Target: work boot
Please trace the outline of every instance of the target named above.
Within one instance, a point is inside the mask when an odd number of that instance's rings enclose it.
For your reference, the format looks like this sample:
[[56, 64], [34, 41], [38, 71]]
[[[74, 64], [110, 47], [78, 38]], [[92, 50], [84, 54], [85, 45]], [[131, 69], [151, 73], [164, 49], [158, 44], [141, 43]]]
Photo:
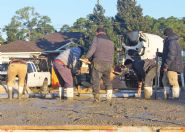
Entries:
[[99, 102], [100, 102], [100, 94], [94, 94], [94, 102], [93, 100], [94, 103]]
[[112, 95], [113, 91], [111, 90], [107, 90], [107, 94], [106, 98], [107, 96], [107, 101], [111, 101], [112, 97]]
[[61, 100], [63, 96], [63, 90], [65, 90], [61, 87], [59, 87], [59, 99]]
[[164, 87], [164, 99], [169, 99], [170, 91], [170, 87]]
[[153, 93], [153, 91], [152, 87], [144, 87], [144, 95], [145, 99], [150, 99]]
[[107, 101], [110, 105], [111, 107], [112, 105], [112, 96], [113, 90], [107, 90], [107, 95], [106, 99], [107, 97]]
[[67, 99], [73, 100], [74, 92], [74, 88], [68, 88], [67, 87], [66, 92]]
[[173, 99], [178, 99], [180, 94], [180, 88], [172, 88], [172, 95]]

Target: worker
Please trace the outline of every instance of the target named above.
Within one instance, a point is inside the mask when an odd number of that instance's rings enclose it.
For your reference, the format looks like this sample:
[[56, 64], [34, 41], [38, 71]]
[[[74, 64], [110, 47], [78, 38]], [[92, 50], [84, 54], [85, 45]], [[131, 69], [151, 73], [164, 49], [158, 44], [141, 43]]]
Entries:
[[161, 68], [163, 71], [164, 72], [162, 82], [163, 82], [164, 90], [164, 98], [167, 99], [168, 99], [170, 92], [170, 88], [172, 85], [172, 94], [173, 98], [179, 98], [180, 90], [180, 89], [178, 81], [178, 73], [182, 73], [183, 71], [183, 61], [181, 53], [181, 49], [180, 45], [177, 40], [179, 39], [179, 36], [173, 32], [172, 28], [166, 28], [164, 31], [165, 38], [164, 42], [162, 60], [162, 64]]
[[153, 79], [155, 78], [156, 74], [156, 64], [155, 59], [136, 60], [127, 59], [124, 63], [124, 64], [128, 69], [132, 69], [136, 74], [138, 82], [137, 92], [137, 96], [140, 97], [141, 97], [141, 92], [143, 85], [144, 87], [144, 94], [146, 99], [148, 99], [152, 96], [153, 90], [152, 91]]
[[22, 96], [25, 84], [26, 77], [27, 71], [27, 65], [26, 61], [19, 59], [15, 59], [11, 61], [10, 62], [8, 68], [7, 74], [8, 76], [8, 80], [7, 84], [8, 90], [8, 95], [9, 99], [12, 99], [13, 97], [13, 88], [17, 75], [19, 79], [18, 84], [18, 95], [20, 99], [21, 97]]
[[111, 70], [113, 65], [114, 51], [114, 43], [110, 40], [105, 31], [103, 27], [99, 27], [96, 31], [96, 35], [93, 40], [92, 44], [89, 50], [83, 59], [90, 59], [92, 56], [92, 85], [94, 98], [94, 102], [99, 102], [100, 100], [100, 92], [99, 94], [100, 88], [100, 80], [102, 79], [105, 85], [105, 87], [107, 90], [107, 101], [109, 101], [110, 103], [112, 96], [112, 84], [110, 78]]
[[[73, 99], [74, 91], [73, 77], [72, 72], [76, 67], [76, 65], [84, 51], [83, 47], [79, 46], [78, 46], [76, 47], [75, 47], [67, 49], [59, 54], [54, 60], [53, 63], [54, 69], [59, 80], [60, 86], [66, 88], [66, 94], [68, 99]], [[59, 94], [61, 94], [60, 92]]]

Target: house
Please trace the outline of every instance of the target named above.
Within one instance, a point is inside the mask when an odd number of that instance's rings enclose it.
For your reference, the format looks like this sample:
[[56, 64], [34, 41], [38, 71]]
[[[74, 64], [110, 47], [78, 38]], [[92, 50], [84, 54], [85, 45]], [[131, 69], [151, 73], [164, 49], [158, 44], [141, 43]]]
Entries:
[[42, 53], [42, 49], [38, 47], [36, 43], [35, 42], [31, 42], [19, 40], [6, 44], [0, 46], [0, 63], [7, 62], [9, 62], [11, 58], [33, 58], [33, 56], [38, 56]]
[[42, 54], [43, 54], [51, 58], [52, 59], [57, 54], [63, 50], [69, 47], [74, 46], [75, 42], [77, 42], [83, 35], [82, 33], [74, 32], [64, 33], [59, 32], [55, 33], [49, 34], [40, 39], [36, 41], [27, 41], [19, 40], [6, 44], [0, 46], [0, 64], [3, 62], [9, 62], [10, 60], [10, 58], [31, 58], [34, 56], [38, 56]]
[[[6, 44], [0, 46], [0, 75], [6, 75], [7, 73], [8, 62], [9, 62], [11, 58], [32, 58], [36, 56], [36, 57], [42, 55], [46, 56], [49, 64], [49, 68], [53, 73], [52, 65], [50, 65], [53, 59], [62, 51], [72, 46], [76, 45], [76, 44], [79, 40], [79, 39], [83, 37], [83, 34], [81, 33], [52, 33], [54, 34], [49, 34], [40, 39], [36, 41], [29, 41], [17, 40], [17, 41]], [[51, 80], [55, 80], [52, 82], [52, 86], [58, 86], [58, 82], [57, 79], [53, 79]], [[56, 75], [52, 73], [52, 78], [54, 77], [55, 78]]]

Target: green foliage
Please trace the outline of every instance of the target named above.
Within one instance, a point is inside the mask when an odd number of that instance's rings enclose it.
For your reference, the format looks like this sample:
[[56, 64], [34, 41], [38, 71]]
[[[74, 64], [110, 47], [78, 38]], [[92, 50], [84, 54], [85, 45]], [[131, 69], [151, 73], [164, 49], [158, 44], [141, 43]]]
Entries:
[[105, 14], [105, 10], [104, 9], [99, 3], [99, 1], [95, 6], [93, 10], [93, 14], [89, 14], [88, 16], [89, 20], [93, 22], [94, 24], [99, 25], [103, 25], [105, 21], [106, 18], [104, 14]]
[[[80, 18], [75, 21], [72, 26], [67, 25], [63, 25], [60, 31], [63, 32], [79, 32], [83, 33], [86, 37], [82, 39], [82, 37], [78, 42], [88, 48], [90, 46], [96, 30], [100, 26], [104, 26], [108, 36], [114, 41], [116, 49], [121, 47], [121, 42], [119, 36], [125, 32], [129, 30], [141, 30], [141, 31], [159, 35], [163, 37], [163, 32], [166, 27], [171, 27], [177, 34], [181, 36], [180, 41], [181, 45], [185, 50], [185, 17], [181, 18], [172, 17], [166, 18], [162, 17], [158, 19], [156, 19], [150, 16], [143, 16], [142, 9], [137, 3], [136, 0], [117, 0], [117, 14], [111, 18], [105, 16], [105, 11], [99, 1], [97, 3], [93, 9], [92, 13], [88, 14], [86, 18]], [[38, 13], [37, 13], [33, 7], [24, 7], [24, 8], [17, 10], [15, 14], [12, 18], [10, 23], [4, 27], [3, 31], [7, 33], [7, 41], [9, 42], [14, 41], [18, 39], [23, 40], [35, 40], [47, 34], [54, 32], [54, 28], [51, 24], [51, 19], [47, 16], [42, 16]], [[0, 42], [4, 42], [2, 37], [0, 34]]]
[[88, 17], [84, 18], [80, 18], [75, 21], [77, 22], [74, 22], [73, 26], [69, 27], [68, 25], [64, 25], [61, 29], [61, 31], [78, 32], [82, 32], [86, 37], [86, 39], [82, 40], [79, 42], [87, 48], [89, 47], [92, 41], [96, 31], [97, 27], [103, 26], [105, 29], [109, 37], [114, 41], [116, 41], [116, 35], [113, 30], [114, 30], [113, 26], [112, 25], [112, 19], [105, 16], [105, 11], [102, 6], [98, 3], [99, 4], [96, 4], [93, 10], [93, 13], [86, 16]]
[[146, 32], [152, 32], [150, 33], [161, 35], [159, 36], [163, 37], [163, 32], [165, 28], [170, 27], [174, 30], [174, 32], [180, 36], [179, 42], [180, 42], [182, 48], [185, 49], [185, 23], [183, 18], [181, 19], [175, 17], [171, 17], [167, 18], [161, 17], [163, 18], [156, 19], [152, 18], [154, 19], [148, 23], [150, 23], [150, 25], [152, 25], [149, 30], [146, 30]]
[[25, 7], [16, 11], [16, 15], [12, 17], [10, 24], [9, 23], [6, 27], [5, 25], [4, 32], [8, 33], [7, 34], [7, 41], [9, 42], [17, 40], [17, 39], [22, 40], [35, 40], [41, 37], [46, 34], [54, 32], [54, 27], [49, 23], [51, 23], [51, 19], [47, 16], [40, 16], [39, 13], [35, 12], [35, 9], [32, 7]]
[[1, 34], [1, 31], [0, 34], [0, 44], [4, 44], [5, 40], [3, 38]]
[[118, 21], [119, 25], [117, 28], [119, 28], [120, 32], [122, 33], [128, 30], [140, 30], [142, 26], [143, 20], [142, 8], [141, 7], [136, 5], [136, 1], [134, 0], [118, 0], [117, 3], [117, 8], [118, 12], [116, 16], [115, 17], [117, 23]]
[[70, 30], [70, 26], [66, 24], [65, 25], [64, 24], [60, 30], [60, 32], [69, 32]]
[[139, 5], [138, 7], [137, 4], [135, 0], [118, 0], [117, 2], [117, 6], [118, 12], [116, 16], [115, 17], [114, 24], [115, 22], [114, 31], [118, 32], [117, 33], [117, 34], [121, 34], [129, 30], [141, 30], [141, 31], [159, 35], [162, 37], [163, 37], [163, 32], [165, 28], [170, 27], [179, 35], [181, 36], [180, 40], [179, 41], [181, 45], [182, 48], [185, 49], [185, 17], [181, 19], [177, 18], [172, 16], [173, 17], [166, 18], [162, 17], [158, 19], [156, 19], [150, 16], [143, 16], [142, 9]]

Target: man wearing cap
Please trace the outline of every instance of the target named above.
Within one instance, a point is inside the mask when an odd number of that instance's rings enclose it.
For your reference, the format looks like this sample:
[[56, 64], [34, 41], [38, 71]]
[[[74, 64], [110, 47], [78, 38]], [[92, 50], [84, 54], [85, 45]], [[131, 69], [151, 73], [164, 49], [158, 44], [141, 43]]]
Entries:
[[112, 84], [110, 80], [110, 75], [113, 64], [114, 52], [114, 44], [108, 37], [104, 29], [105, 28], [99, 27], [101, 28], [97, 28], [96, 35], [94, 38], [91, 46], [85, 57], [86, 58], [88, 59], [92, 57], [92, 63], [93, 61], [92, 68], [92, 82], [93, 84], [92, 89], [93, 87], [94, 102], [99, 102], [100, 100], [100, 96], [99, 92], [100, 88], [100, 80], [102, 79], [104, 83], [107, 90], [107, 100], [110, 101], [111, 101], [112, 95]]
[[166, 100], [169, 96], [170, 91], [170, 87], [172, 87], [172, 97], [175, 98], [179, 98], [180, 90], [179, 84], [178, 81], [178, 73], [181, 73], [183, 70], [183, 62], [181, 53], [181, 49], [180, 45], [177, 40], [179, 39], [179, 36], [173, 32], [174, 31], [170, 28], [166, 28], [164, 31], [165, 38], [164, 42], [163, 51], [162, 61], [162, 65], [161, 67], [164, 73], [163, 76], [162, 83], [163, 81], [164, 91], [164, 97]]

